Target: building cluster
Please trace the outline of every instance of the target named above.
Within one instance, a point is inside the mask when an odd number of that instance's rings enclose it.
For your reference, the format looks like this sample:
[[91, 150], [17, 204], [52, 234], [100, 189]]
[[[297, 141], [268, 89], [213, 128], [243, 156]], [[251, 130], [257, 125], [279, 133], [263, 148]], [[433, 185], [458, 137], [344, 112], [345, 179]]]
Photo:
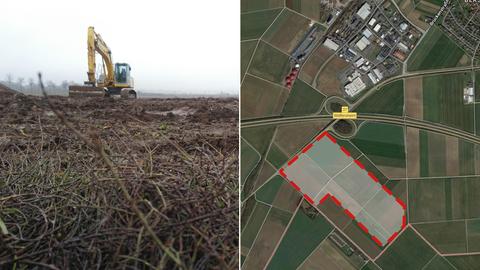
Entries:
[[473, 84], [472, 82], [469, 82], [465, 88], [464, 87], [463, 92], [464, 104], [473, 104], [475, 101], [475, 96]]
[[380, 6], [373, 0], [366, 1], [356, 1], [346, 7], [342, 14], [329, 31], [323, 45], [336, 52], [339, 56], [351, 64], [346, 70], [342, 71], [339, 77], [343, 84], [346, 96], [353, 98], [367, 88], [387, 78], [399, 73], [403, 63], [416, 45], [422, 33], [410, 24], [388, 0]]
[[[463, 7], [456, 1], [450, 1], [448, 4], [447, 10], [442, 18], [442, 22], [440, 25], [442, 28], [455, 43], [460, 45], [468, 55], [473, 55], [480, 60], [480, 55], [477, 51], [477, 46], [480, 39], [480, 18], [479, 13], [474, 13], [475, 6], [468, 6], [467, 2]], [[463, 9], [471, 9], [470, 13], [478, 14], [473, 16], [468, 12], [464, 12]], [[476, 3], [478, 11], [480, 11], [480, 3]]]

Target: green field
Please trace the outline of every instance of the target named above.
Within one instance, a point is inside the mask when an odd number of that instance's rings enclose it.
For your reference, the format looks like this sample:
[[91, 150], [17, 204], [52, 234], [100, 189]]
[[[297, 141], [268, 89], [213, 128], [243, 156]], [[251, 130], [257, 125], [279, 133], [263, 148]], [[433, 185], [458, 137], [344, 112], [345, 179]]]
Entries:
[[426, 270], [455, 270], [455, 268], [449, 264], [447, 260], [443, 257], [437, 254], [433, 260], [423, 269]]
[[241, 42], [241, 78], [243, 78], [253, 54], [258, 41], [256, 40], [253, 40], [249, 41]]
[[270, 207], [265, 205], [262, 203], [257, 202], [254, 210], [248, 222], [244, 228], [242, 228], [241, 246], [244, 248], [250, 249], [253, 244], [254, 240], [264, 221], [268, 213], [269, 213]]
[[261, 41], [258, 46], [248, 71], [247, 72], [278, 84], [282, 84], [285, 77], [290, 70], [291, 69], [291, 65], [289, 56], [280, 51], [264, 42]]
[[249, 12], [259, 10], [269, 9], [283, 7], [284, 5], [284, 0], [241, 0], [241, 12]]
[[471, 77], [462, 73], [457, 74], [429, 76], [423, 78], [423, 102], [424, 120], [435, 122], [447, 125], [474, 133], [474, 109], [472, 104], [466, 106], [463, 101], [463, 89]]
[[363, 124], [355, 136], [351, 141], [366, 155], [371, 159], [374, 164], [402, 168], [405, 168], [405, 157], [404, 134], [403, 127], [399, 126], [372, 122], [368, 122]]
[[249, 75], [247, 74], [241, 86], [241, 119], [278, 115], [282, 112], [284, 105], [288, 97], [289, 92], [287, 89], [280, 86]]
[[402, 116], [404, 113], [404, 89], [403, 80], [398, 80], [384, 86], [365, 99], [355, 110], [357, 112], [361, 114], [376, 114], [395, 115]]
[[261, 155], [265, 155], [276, 128], [276, 126], [260, 126], [262, 127], [244, 128], [241, 129], [241, 137], [249, 142]]
[[397, 269], [421, 269], [436, 255], [435, 251], [431, 248], [411, 229], [407, 228], [396, 240], [375, 262], [384, 270]]
[[465, 221], [449, 221], [445, 222], [431, 223], [418, 224], [414, 224], [415, 229], [430, 243], [441, 253], [460, 253], [467, 252], [466, 233], [466, 226]]
[[270, 10], [255, 12], [251, 13], [241, 14], [241, 40], [245, 40], [256, 39], [260, 38], [272, 23], [282, 9], [280, 8], [278, 9]]
[[475, 91], [475, 101], [478, 102], [480, 101], [480, 71], [476, 71], [474, 77], [475, 75], [474, 93]]
[[277, 143], [272, 143], [270, 150], [267, 155], [267, 160], [278, 169], [288, 161], [288, 157], [286, 155], [276, 144]]
[[300, 208], [294, 217], [288, 229], [267, 268], [268, 269], [296, 269], [311, 253], [319, 244], [333, 229], [332, 225], [327, 220], [317, 213], [315, 209], [311, 208], [305, 203], [303, 205], [309, 207], [308, 210]]
[[289, 116], [293, 116], [313, 114], [317, 112], [325, 99], [325, 96], [318, 91], [313, 88], [306, 83], [299, 79], [296, 79], [286, 103], [283, 110], [282, 115]]
[[479, 269], [480, 261], [480, 255], [467, 255], [463, 256], [456, 256], [446, 257], [447, 260], [454, 266], [459, 270], [477, 270]]
[[240, 153], [241, 161], [241, 170], [240, 174], [241, 178], [241, 183], [243, 184], [247, 177], [251, 172], [257, 165], [261, 158], [254, 148], [253, 148], [246, 143], [246, 141], [242, 139], [241, 142], [241, 155]]
[[277, 175], [271, 179], [264, 185], [255, 193], [255, 196], [258, 201], [260, 201], [264, 202], [268, 204], [272, 204], [274, 201], [280, 189], [283, 185], [288, 185], [287, 181], [282, 178], [282, 177]]
[[476, 218], [480, 217], [480, 210], [478, 206], [480, 203], [480, 198], [478, 195], [480, 191], [480, 179], [472, 177], [470, 178], [456, 178], [452, 179], [448, 178], [420, 179], [412, 179], [408, 181], [409, 197], [409, 213], [410, 222], [441, 221], [457, 219], [472, 218]]
[[272, 254], [277, 244], [280, 240], [292, 216], [291, 213], [272, 207], [262, 227], [259, 232], [257, 237], [250, 250], [250, 254], [247, 256], [243, 265], [244, 269], [262, 269], [266, 266], [268, 259]]
[[467, 228], [468, 248], [469, 252], [480, 252], [480, 219], [475, 219], [477, 220], [467, 220]]
[[407, 63], [408, 71], [435, 69], [458, 66], [457, 65], [459, 61], [464, 54], [464, 51], [451, 40], [436, 26], [432, 26], [420, 43], [414, 50]]

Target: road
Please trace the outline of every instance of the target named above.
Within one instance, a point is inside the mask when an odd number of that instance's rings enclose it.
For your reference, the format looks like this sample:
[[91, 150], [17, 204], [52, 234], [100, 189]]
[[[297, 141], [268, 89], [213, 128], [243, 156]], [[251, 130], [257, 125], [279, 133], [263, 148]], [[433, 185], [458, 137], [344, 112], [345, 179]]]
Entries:
[[[382, 115], [359, 115], [357, 119], [362, 120], [376, 122], [386, 123], [405, 126], [429, 131], [459, 138], [476, 144], [480, 144], [480, 138], [468, 132], [441, 124], [416, 119], [406, 118], [396, 116]], [[259, 127], [260, 126], [284, 124], [288, 124], [304, 122], [313, 122], [315, 121], [332, 119], [330, 123], [327, 126], [331, 125], [334, 121], [330, 115], [309, 115], [311, 116], [288, 117], [275, 117], [258, 119], [244, 120], [241, 123], [241, 128]]]

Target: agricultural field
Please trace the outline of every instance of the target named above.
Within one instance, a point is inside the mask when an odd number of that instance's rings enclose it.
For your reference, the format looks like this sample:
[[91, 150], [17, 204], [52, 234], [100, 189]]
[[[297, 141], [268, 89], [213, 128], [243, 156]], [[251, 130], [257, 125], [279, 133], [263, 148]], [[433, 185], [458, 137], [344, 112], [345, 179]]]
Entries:
[[290, 71], [291, 66], [290, 61], [290, 57], [286, 54], [273, 47], [262, 41], [261, 41], [255, 51], [254, 55], [247, 73], [251, 74], [280, 85], [283, 83], [284, 76]]
[[355, 110], [355, 111], [359, 113], [372, 114], [381, 114], [402, 116], [404, 113], [404, 85], [403, 80], [398, 80], [384, 86], [365, 99]]
[[392, 246], [383, 253], [376, 261], [376, 262], [381, 268], [386, 270], [393, 269], [422, 269], [436, 254], [434, 250], [423, 241], [417, 233], [410, 228], [407, 228], [392, 245]]
[[420, 43], [415, 49], [409, 58], [407, 64], [408, 71], [413, 71], [454, 67], [458, 66], [459, 62], [462, 58], [465, 52], [454, 42], [439, 28], [435, 26], [432, 26]]
[[241, 72], [240, 77], [243, 78], [246, 72], [248, 65], [249, 64], [252, 57], [255, 49], [259, 41], [255, 40], [249, 40], [251, 41], [246, 41], [242, 42], [241, 49]]
[[284, 6], [284, 0], [242, 0], [241, 3], [241, 11], [242, 13], [258, 11], [269, 9], [279, 8]]
[[312, 53], [303, 66], [300, 73], [299, 78], [309, 84], [313, 84], [317, 75], [322, 68], [329, 60], [334, 55], [334, 51], [329, 49], [323, 45], [319, 45]]
[[245, 13], [241, 15], [241, 40], [249, 40], [256, 39], [260, 38], [280, 13], [282, 9], [276, 9], [260, 11], [256, 12]]
[[456, 73], [456, 74], [429, 76], [423, 78], [423, 119], [429, 121], [444, 124], [459, 129], [474, 133], [474, 108], [473, 104], [464, 104], [463, 95], [463, 89], [467, 84], [471, 77], [467, 74], [461, 73]]
[[282, 115], [288, 116], [305, 115], [318, 113], [325, 99], [325, 95], [324, 95], [300, 79], [297, 79], [294, 84], [291, 90], [288, 98], [283, 110]]
[[428, 30], [430, 26], [426, 21], [426, 19], [431, 18], [438, 12], [443, 4], [443, 0], [394, 0], [404, 15], [418, 27], [424, 30]]
[[291, 54], [295, 47], [302, 39], [308, 30], [310, 26], [311, 21], [308, 19], [288, 9], [284, 9], [275, 21], [266, 32], [262, 38], [263, 40], [284, 52], [288, 54]]
[[270, 261], [268, 265], [267, 269], [279, 269], [283, 268], [288, 269], [295, 269], [306, 259], [319, 244], [323, 240], [324, 240], [333, 229], [329, 222], [319, 214], [316, 210], [311, 208], [308, 203], [304, 202], [293, 217], [292, 221]]
[[285, 103], [288, 97], [289, 92], [286, 88], [247, 74], [242, 85], [242, 89], [241, 98], [243, 101], [241, 105], [241, 116], [243, 119], [276, 115], [279, 115], [282, 111]]
[[367, 122], [362, 125], [352, 141], [363, 153], [389, 177], [405, 177], [405, 149], [404, 128], [401, 126]]
[[[231, 269], [238, 265], [238, 131], [238, 98], [160, 99], [140, 99], [132, 100], [92, 97], [75, 98], [51, 96], [47, 99], [0, 90], [0, 217], [0, 269], [146, 269], [154, 265], [170, 269], [199, 267], [210, 269], [222, 264]], [[198, 250], [190, 249], [193, 242]]]

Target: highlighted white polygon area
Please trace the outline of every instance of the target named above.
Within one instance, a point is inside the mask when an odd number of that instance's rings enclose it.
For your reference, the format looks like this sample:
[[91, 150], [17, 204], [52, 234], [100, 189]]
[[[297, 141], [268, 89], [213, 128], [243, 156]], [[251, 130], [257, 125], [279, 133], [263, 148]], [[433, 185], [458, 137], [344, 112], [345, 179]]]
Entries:
[[334, 138], [325, 132], [317, 138], [316, 142], [310, 144], [298, 155], [288, 162], [288, 166], [281, 169], [280, 174], [290, 181], [295, 188], [305, 194], [305, 198], [314, 205], [323, 202], [327, 198], [331, 198], [336, 203], [346, 209], [345, 213], [357, 222], [360, 228], [371, 235], [373, 240], [381, 246], [392, 240], [405, 225], [405, 205], [400, 199], [396, 199], [388, 188], [381, 185], [373, 174], [366, 171], [364, 166], [357, 160], [353, 159], [345, 148], [339, 146]]

